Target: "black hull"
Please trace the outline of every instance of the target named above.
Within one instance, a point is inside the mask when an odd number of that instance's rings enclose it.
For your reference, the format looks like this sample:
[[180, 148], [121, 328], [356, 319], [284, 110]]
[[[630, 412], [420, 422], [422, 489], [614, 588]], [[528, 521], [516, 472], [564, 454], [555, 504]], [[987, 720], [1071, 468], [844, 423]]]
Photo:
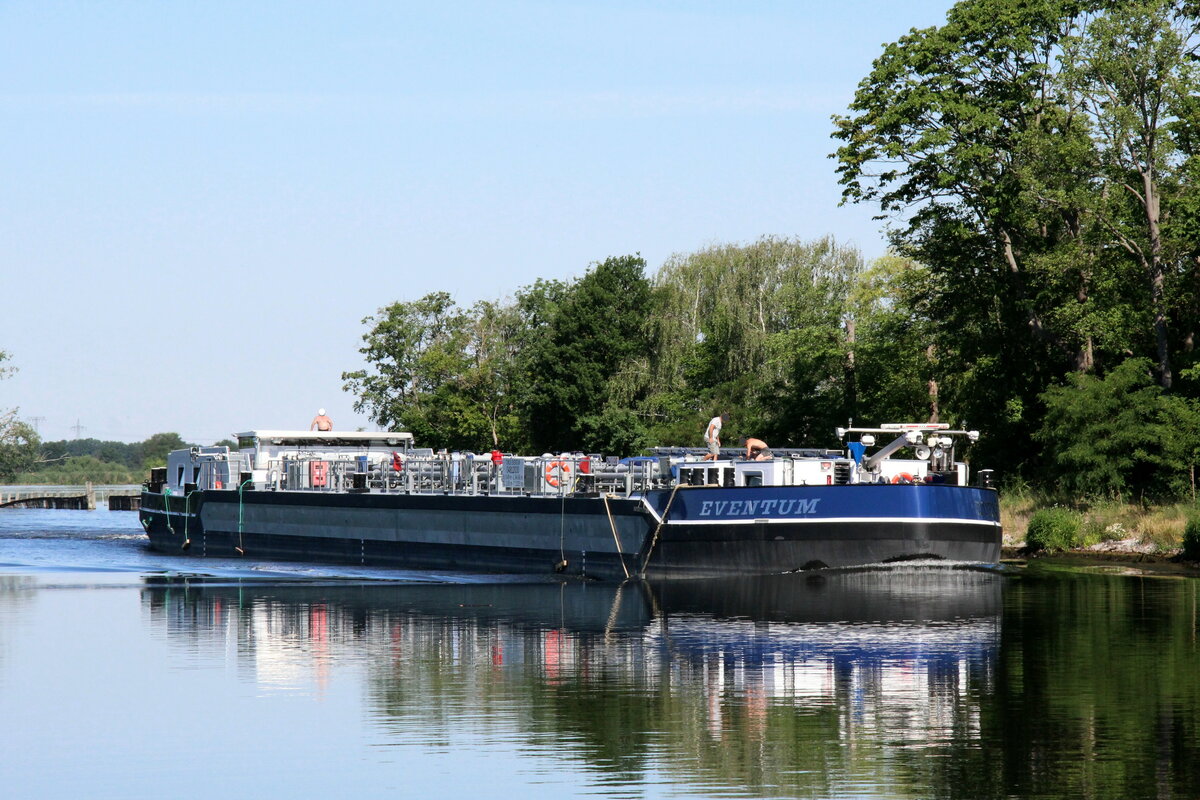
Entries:
[[847, 567], [921, 559], [937, 559], [958, 562], [994, 563], [999, 560], [999, 535], [994, 527], [951, 522], [854, 522], [740, 525], [731, 527], [674, 525], [664, 527], [661, 539], [651, 555], [648, 573], [666, 577], [719, 577]]
[[[645, 542], [653, 521], [636, 501], [593, 498], [496, 497], [437, 495], [250, 492], [196, 491], [187, 499], [144, 493], [141, 517], [153, 548], [166, 553], [310, 561], [423, 570], [510, 574], [557, 574], [621, 580], [636, 570], [635, 555]], [[169, 503], [170, 516], [163, 514], [164, 500]]]
[[995, 563], [1000, 557], [1000, 527], [986, 519], [782, 520], [695, 524], [672, 518], [666, 525], [640, 500], [587, 497], [566, 498], [292, 492], [244, 492], [217, 490], [195, 492], [187, 498], [143, 493], [141, 517], [153, 548], [166, 553], [326, 562], [431, 571], [584, 576], [612, 581], [639, 575], [651, 579], [730, 577], [856, 566], [913, 559], [941, 559], [956, 562]]

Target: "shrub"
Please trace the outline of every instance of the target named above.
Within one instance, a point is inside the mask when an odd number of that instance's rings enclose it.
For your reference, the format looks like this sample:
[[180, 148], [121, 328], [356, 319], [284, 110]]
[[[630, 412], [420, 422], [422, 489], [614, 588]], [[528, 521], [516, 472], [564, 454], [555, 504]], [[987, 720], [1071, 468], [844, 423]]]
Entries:
[[1026, 535], [1026, 546], [1033, 551], [1046, 551], [1051, 552], [1069, 549], [1080, 544], [1081, 523], [1079, 515], [1067, 509], [1055, 507], [1037, 511], [1030, 520]]
[[1182, 539], [1183, 555], [1185, 559], [1196, 561], [1200, 559], [1200, 515], [1190, 517], [1186, 523]]
[[1088, 516], [1083, 519], [1078, 537], [1077, 546], [1086, 547], [1097, 544], [1101, 542], [1112, 540], [1108, 534], [1108, 530], [1103, 521], [1093, 516]]
[[1166, 499], [1185, 497], [1191, 493], [1191, 470], [1200, 451], [1200, 404], [1190, 398], [1167, 394], [1154, 381], [1151, 361], [1144, 358], [1129, 358], [1102, 377], [1086, 374], [1071, 374], [1065, 385], [1050, 386], [1041, 397], [1046, 409], [1043, 425], [1034, 437], [1043, 444], [1053, 478], [1060, 487], [1078, 497], [1133, 499], [1151, 498]]

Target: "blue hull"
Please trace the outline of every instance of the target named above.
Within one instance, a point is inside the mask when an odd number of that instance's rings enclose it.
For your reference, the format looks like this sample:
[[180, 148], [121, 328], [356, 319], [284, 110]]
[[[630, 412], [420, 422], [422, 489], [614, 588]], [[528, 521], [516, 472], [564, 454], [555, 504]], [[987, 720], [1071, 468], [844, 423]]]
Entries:
[[659, 524], [658, 540], [648, 554], [652, 568], [673, 575], [749, 574], [846, 567], [927, 558], [960, 562], [993, 563], [1000, 561], [1001, 533], [997, 494], [989, 489], [941, 485], [866, 484], [837, 486], [705, 488], [658, 492], [648, 499]]

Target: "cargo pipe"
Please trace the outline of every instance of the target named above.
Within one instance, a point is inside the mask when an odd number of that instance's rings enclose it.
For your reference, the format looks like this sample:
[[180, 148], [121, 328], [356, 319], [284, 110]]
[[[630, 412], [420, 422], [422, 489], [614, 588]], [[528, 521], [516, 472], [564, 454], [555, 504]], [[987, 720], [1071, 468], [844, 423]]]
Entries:
[[879, 463], [903, 447], [909, 445], [920, 444], [922, 434], [918, 431], [907, 431], [875, 453], [863, 460], [862, 465], [865, 470], [874, 471]]

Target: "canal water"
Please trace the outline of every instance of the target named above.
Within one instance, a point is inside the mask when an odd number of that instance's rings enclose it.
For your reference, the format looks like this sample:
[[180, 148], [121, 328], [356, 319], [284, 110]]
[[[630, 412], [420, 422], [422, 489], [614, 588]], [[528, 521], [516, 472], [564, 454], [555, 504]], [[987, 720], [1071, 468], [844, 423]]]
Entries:
[[377, 797], [1200, 798], [1200, 659], [1196, 579], [1044, 567], [996, 572], [924, 567], [736, 581], [628, 585], [495, 581], [465, 576], [169, 556], [148, 552], [132, 512], [0, 511], [0, 784], [8, 797]]

